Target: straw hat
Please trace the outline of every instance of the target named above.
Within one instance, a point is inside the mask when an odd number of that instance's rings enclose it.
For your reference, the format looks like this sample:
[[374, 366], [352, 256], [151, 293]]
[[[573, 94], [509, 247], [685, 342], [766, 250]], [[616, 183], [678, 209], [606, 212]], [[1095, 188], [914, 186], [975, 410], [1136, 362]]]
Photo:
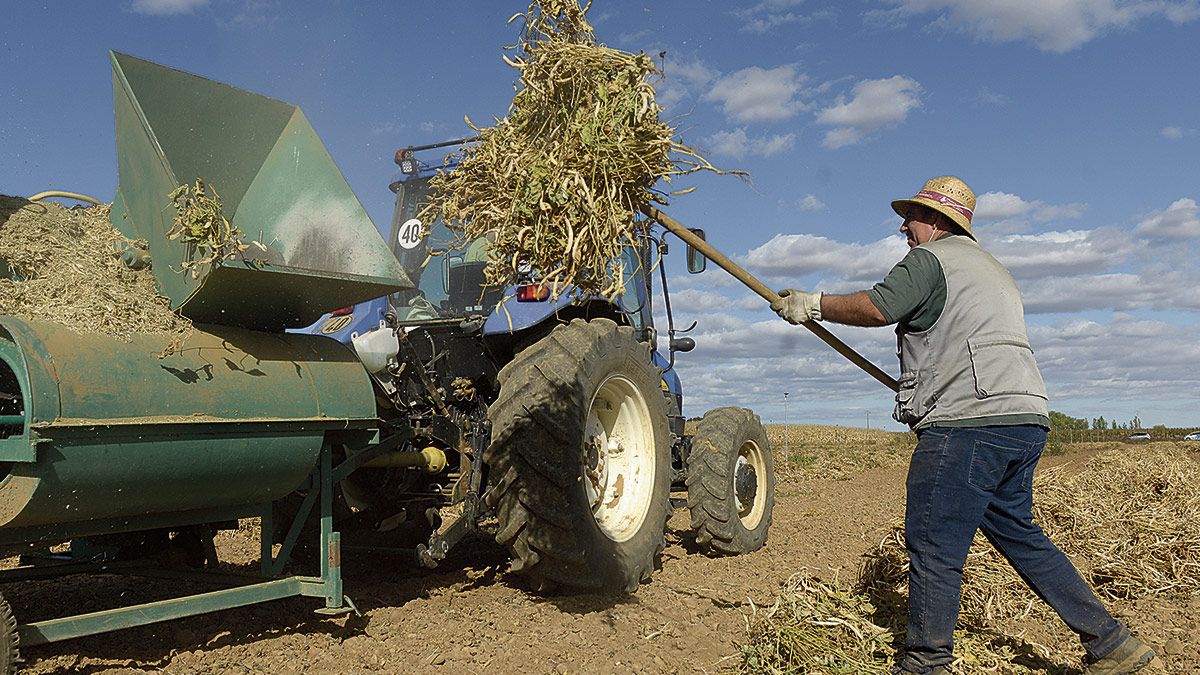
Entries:
[[971, 221], [976, 204], [975, 193], [960, 179], [953, 176], [943, 176], [929, 179], [922, 189], [912, 198], [892, 201], [892, 207], [901, 217], [905, 217], [904, 206], [910, 204], [917, 204], [934, 210], [946, 216], [959, 226], [974, 240], [975, 236], [971, 228]]

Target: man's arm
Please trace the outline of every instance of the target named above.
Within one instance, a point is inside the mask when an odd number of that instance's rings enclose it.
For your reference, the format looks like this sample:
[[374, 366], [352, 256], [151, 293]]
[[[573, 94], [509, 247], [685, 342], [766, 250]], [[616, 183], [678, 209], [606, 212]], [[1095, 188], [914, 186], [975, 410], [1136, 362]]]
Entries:
[[821, 298], [821, 312], [823, 320], [855, 326], [874, 327], [884, 326], [889, 323], [864, 290], [848, 295], [837, 295], [823, 294]]

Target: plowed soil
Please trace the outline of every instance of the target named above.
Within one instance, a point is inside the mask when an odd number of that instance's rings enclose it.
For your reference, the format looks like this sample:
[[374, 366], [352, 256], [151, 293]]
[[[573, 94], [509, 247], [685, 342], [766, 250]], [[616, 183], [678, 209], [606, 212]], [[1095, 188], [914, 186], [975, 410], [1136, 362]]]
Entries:
[[[288, 600], [24, 650], [24, 667], [31, 673], [93, 672], [248, 673], [268, 672], [623, 673], [719, 672], [735, 668], [754, 606], [771, 605], [782, 581], [803, 568], [825, 579], [854, 579], [861, 557], [903, 510], [903, 466], [870, 469], [847, 480], [792, 478], [779, 482], [773, 529], [766, 549], [740, 558], [709, 559], [695, 551], [684, 509], [670, 520], [661, 570], [634, 594], [625, 596], [544, 597], [524, 591], [519, 577], [507, 571], [507, 553], [484, 535], [464, 541], [437, 570], [423, 571], [398, 556], [345, 551], [345, 590], [362, 612], [362, 617], [325, 618], [314, 614], [315, 599]], [[109, 575], [10, 585], [2, 589], [22, 622], [210, 589], [122, 576]], [[1200, 673], [1200, 598], [1172, 597], [1112, 604], [1119, 616], [1164, 656], [1169, 673]], [[220, 535], [218, 549], [230, 570], [253, 571], [257, 545], [244, 530]], [[1013, 633], [1071, 654], [1083, 655], [1074, 638], [1063, 626], [1026, 623], [1012, 627]], [[1073, 451], [1043, 463], [1086, 462], [1087, 452]], [[1045, 672], [1065, 672], [1047, 665]]]

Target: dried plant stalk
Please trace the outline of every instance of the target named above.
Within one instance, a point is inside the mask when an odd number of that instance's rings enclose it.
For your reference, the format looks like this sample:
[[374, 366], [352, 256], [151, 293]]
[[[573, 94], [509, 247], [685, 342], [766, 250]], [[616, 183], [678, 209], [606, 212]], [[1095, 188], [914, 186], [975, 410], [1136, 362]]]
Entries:
[[511, 283], [525, 266], [534, 269], [557, 297], [569, 284], [582, 293], [614, 297], [622, 291], [626, 280], [617, 254], [650, 227], [648, 221], [638, 220], [641, 207], [652, 202], [665, 203], [665, 195], [654, 190], [655, 183], [702, 170], [721, 172], [690, 148], [675, 140], [675, 129], [660, 119], [661, 110], [648, 78], [657, 71], [647, 54], [625, 52], [598, 44], [584, 8], [575, 0], [535, 0], [526, 11], [509, 19], [523, 24], [514, 56], [505, 60], [521, 73], [509, 114], [483, 130], [466, 121], [481, 134], [479, 142], [465, 149], [456, 168], [431, 179], [431, 198], [420, 217], [427, 224], [440, 217], [457, 235], [462, 245], [480, 236], [489, 236], [489, 259], [484, 273], [489, 286], [503, 287]]
[[198, 177], [194, 186], [182, 184], [167, 196], [177, 213], [167, 237], [171, 240], [180, 240], [190, 248], [191, 256], [182, 263], [182, 269], [197, 277], [201, 268], [205, 265], [232, 258], [254, 247], [265, 251], [265, 247], [256, 241], [249, 244], [241, 242], [239, 229], [232, 226], [223, 214], [221, 199], [215, 188]]

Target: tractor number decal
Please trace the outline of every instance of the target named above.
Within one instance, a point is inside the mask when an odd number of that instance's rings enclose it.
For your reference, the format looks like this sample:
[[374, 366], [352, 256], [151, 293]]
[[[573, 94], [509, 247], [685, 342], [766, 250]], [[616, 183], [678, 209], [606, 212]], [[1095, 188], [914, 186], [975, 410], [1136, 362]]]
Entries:
[[331, 317], [327, 319], [321, 329], [322, 333], [327, 335], [335, 333], [344, 329], [353, 321], [353, 315], [347, 315]]
[[397, 239], [399, 245], [406, 250], [411, 250], [420, 244], [423, 227], [419, 219], [413, 218], [403, 223], [398, 230]]

